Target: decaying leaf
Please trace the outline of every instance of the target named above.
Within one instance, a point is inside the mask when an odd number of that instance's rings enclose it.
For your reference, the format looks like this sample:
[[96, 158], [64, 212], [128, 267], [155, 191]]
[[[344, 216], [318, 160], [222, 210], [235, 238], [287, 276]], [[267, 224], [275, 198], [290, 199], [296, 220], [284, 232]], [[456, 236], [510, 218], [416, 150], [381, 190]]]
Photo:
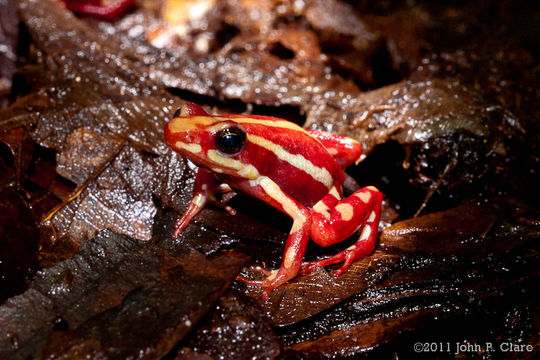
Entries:
[[226, 355], [227, 359], [264, 358], [273, 358], [280, 354], [280, 343], [278, 338], [254, 301], [237, 292], [228, 291], [220, 300], [215, 309], [211, 312], [203, 325], [197, 329], [196, 333], [191, 336], [179, 352], [177, 359], [190, 359], [205, 355], [215, 358]]
[[106, 231], [84, 245], [73, 259], [64, 261], [38, 274], [26, 292], [7, 301], [0, 309], [0, 317], [3, 331], [0, 341], [0, 358], [51, 357], [76, 357], [86, 354], [101, 357], [118, 357], [139, 356], [155, 358], [164, 355], [193, 328], [225, 290], [245, 263], [246, 258], [239, 255], [223, 255], [208, 259], [203, 255], [189, 248], [170, 241], [169, 235], [161, 233], [163, 237], [147, 243]]
[[412, 183], [426, 190], [443, 192], [443, 197], [466, 195], [468, 191], [479, 191], [495, 179], [499, 179], [510, 160], [519, 158], [519, 142], [525, 132], [516, 118], [501, 107], [489, 105], [479, 94], [461, 84], [439, 79], [418, 82], [403, 82], [354, 96], [348, 94], [344, 97], [336, 96], [308, 115], [306, 127], [334, 132], [354, 137], [364, 145], [364, 153], [369, 154], [379, 145], [395, 141], [406, 151], [401, 164], [405, 171], [400, 175]]

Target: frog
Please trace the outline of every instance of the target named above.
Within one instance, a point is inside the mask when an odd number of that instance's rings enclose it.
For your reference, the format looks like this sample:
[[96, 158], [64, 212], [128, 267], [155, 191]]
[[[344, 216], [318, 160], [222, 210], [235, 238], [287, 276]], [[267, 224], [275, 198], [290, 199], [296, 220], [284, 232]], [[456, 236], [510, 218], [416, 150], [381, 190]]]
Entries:
[[117, 0], [113, 1], [95, 0], [63, 0], [63, 4], [67, 9], [82, 15], [95, 17], [107, 20], [113, 20], [125, 14], [134, 4], [135, 0]]
[[[362, 147], [359, 142], [351, 138], [313, 129], [306, 129], [295, 123], [276, 117], [261, 115], [210, 115], [199, 104], [185, 103], [164, 126], [164, 141], [174, 151], [187, 158], [198, 167], [194, 182], [193, 197], [186, 210], [176, 223], [172, 236], [176, 239], [197, 214], [208, 204], [213, 204], [225, 209], [233, 216], [237, 212], [218, 196], [230, 191], [240, 192], [257, 198], [292, 218], [292, 225], [286, 241], [280, 268], [270, 271], [258, 266], [257, 270], [264, 274], [264, 280], [249, 279], [239, 275], [237, 279], [251, 286], [263, 286], [262, 298], [267, 300], [271, 291], [299, 275], [308, 273], [317, 268], [336, 264], [341, 265], [332, 275], [339, 276], [346, 272], [353, 262], [372, 253], [376, 246], [383, 194], [375, 186], [367, 186], [359, 189], [347, 197], [343, 197], [344, 169], [361, 160]], [[326, 247], [346, 240], [356, 232], [360, 234], [357, 240], [350, 246], [334, 255], [314, 261], [303, 261], [310, 238], [320, 246]]]

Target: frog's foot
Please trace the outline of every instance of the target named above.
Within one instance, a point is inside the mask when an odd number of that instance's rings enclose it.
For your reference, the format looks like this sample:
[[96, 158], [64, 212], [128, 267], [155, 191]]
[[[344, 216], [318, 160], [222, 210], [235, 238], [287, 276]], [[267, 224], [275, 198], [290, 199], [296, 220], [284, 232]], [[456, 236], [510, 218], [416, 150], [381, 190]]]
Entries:
[[346, 272], [355, 259], [355, 255], [348, 251], [344, 251], [335, 255], [321, 260], [308, 262], [304, 262], [300, 271], [299, 274], [302, 275], [308, 274], [314, 270], [319, 267], [324, 267], [330, 265], [341, 263], [343, 262], [343, 265], [337, 270], [331, 274], [337, 277], [341, 276], [345, 272]]
[[202, 194], [197, 194], [192, 200], [189, 205], [187, 209], [181, 217], [179, 218], [175, 224], [175, 230], [172, 235], [172, 239], [177, 239], [183, 231], [187, 226], [191, 220], [204, 206], [206, 202], [206, 197]]
[[269, 293], [273, 290], [286, 282], [293, 277], [285, 269], [281, 268], [278, 270], [269, 271], [257, 266], [254, 270], [258, 271], [264, 274], [266, 278], [262, 280], [254, 280], [248, 279], [240, 275], [235, 280], [240, 281], [250, 286], [259, 286], [265, 288], [261, 296], [263, 301], [267, 301], [269, 297]]
[[207, 203], [214, 205], [221, 208], [225, 210], [231, 215], [236, 215], [236, 210], [231, 207], [228, 204], [227, 206], [227, 201], [219, 200], [218, 200], [212, 196], [208, 198]]
[[208, 192], [198, 192], [194, 197], [190, 203], [187, 209], [180, 219], [176, 222], [175, 226], [175, 230], [172, 236], [175, 239], [179, 237], [182, 232], [187, 226], [193, 218], [196, 215], [203, 209], [205, 205], [209, 203], [217, 206], [224, 209], [231, 215], [235, 215], [236, 211], [225, 202], [227, 201], [218, 200], [212, 193]]
[[225, 210], [231, 215], [235, 215], [237, 213], [236, 210], [226, 204], [230, 199], [225, 200], [216, 198], [216, 194], [224, 194], [235, 191], [228, 185], [224, 183], [218, 185], [211, 187], [211, 190], [206, 192], [207, 199], [207, 203], [212, 204]]
[[375, 246], [375, 242], [358, 242], [348, 248], [330, 257], [321, 260], [302, 263], [302, 266], [299, 275], [305, 275], [317, 268], [335, 264], [343, 263], [343, 265], [332, 273], [332, 276], [339, 277], [348, 270], [353, 262], [372, 253]]

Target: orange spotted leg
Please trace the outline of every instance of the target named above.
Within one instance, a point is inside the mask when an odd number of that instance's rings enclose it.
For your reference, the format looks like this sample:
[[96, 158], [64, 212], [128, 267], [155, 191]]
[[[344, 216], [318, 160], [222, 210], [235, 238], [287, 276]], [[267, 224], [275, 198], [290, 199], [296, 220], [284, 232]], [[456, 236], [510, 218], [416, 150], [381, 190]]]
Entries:
[[378, 231], [382, 194], [374, 186], [368, 186], [357, 191], [347, 198], [340, 200], [340, 195], [334, 187], [329, 194], [313, 207], [312, 214], [311, 238], [318, 244], [322, 246], [328, 246], [344, 240], [361, 228], [360, 238], [355, 244], [331, 257], [318, 261], [302, 263], [301, 275], [308, 273], [317, 267], [340, 263], [344, 264], [334, 273], [335, 277], [343, 274], [355, 260], [368, 255], [374, 250]]
[[199, 168], [194, 183], [193, 197], [187, 209], [179, 220], [175, 223], [175, 230], [172, 237], [176, 239], [187, 226], [194, 216], [198, 214], [208, 202], [223, 208], [232, 215], [236, 215], [236, 211], [223, 202], [216, 199], [215, 194], [232, 191], [229, 187], [224, 184], [216, 184], [214, 175], [205, 169]]

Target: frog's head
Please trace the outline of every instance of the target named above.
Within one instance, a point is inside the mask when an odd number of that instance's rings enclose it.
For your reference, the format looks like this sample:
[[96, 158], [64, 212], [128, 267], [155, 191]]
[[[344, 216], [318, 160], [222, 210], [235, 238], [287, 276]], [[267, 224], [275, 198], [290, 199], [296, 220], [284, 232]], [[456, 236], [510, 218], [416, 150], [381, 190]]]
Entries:
[[212, 116], [208, 115], [200, 105], [188, 103], [175, 113], [174, 118], [165, 125], [165, 141], [175, 151], [187, 157], [197, 165], [207, 168], [216, 173], [221, 173], [248, 178], [255, 178], [257, 174], [247, 171], [250, 167], [242, 162], [240, 156], [247, 138], [245, 129], [238, 122], [231, 118]]

